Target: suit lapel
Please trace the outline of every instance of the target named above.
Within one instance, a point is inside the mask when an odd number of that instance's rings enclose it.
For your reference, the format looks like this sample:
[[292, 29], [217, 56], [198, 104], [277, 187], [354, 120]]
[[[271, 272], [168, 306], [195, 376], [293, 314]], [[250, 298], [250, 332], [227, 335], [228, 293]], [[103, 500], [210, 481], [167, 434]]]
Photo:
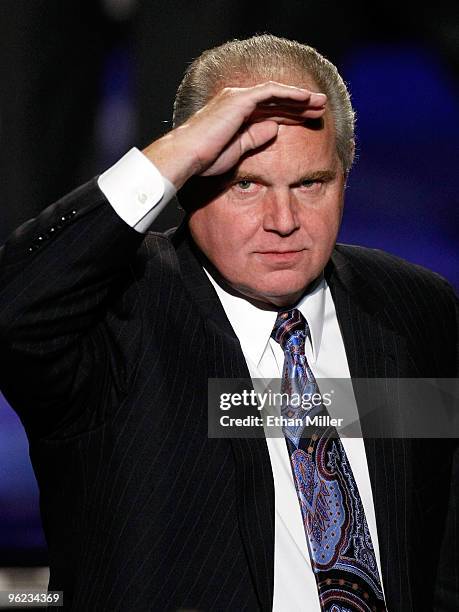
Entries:
[[[413, 610], [410, 582], [413, 578], [414, 561], [407, 544], [413, 536], [412, 503], [411, 493], [413, 485], [411, 440], [374, 438], [374, 420], [370, 430], [364, 417], [361, 422], [372, 490], [377, 524], [383, 580], [388, 609]], [[404, 364], [409, 362], [405, 339], [392, 330], [381, 309], [381, 301], [366, 279], [360, 276], [340, 252], [336, 251], [326, 271], [326, 275], [332, 294], [347, 356], [351, 378], [356, 379], [379, 378], [383, 379], [407, 376]], [[356, 401], [360, 412], [362, 406], [362, 397], [356, 386]], [[394, 422], [398, 421], [395, 413], [404, 407], [395, 404], [389, 408], [394, 412]]]
[[[267, 612], [272, 610], [274, 575], [274, 487], [268, 450], [265, 438], [257, 439], [230, 439], [236, 466], [237, 498], [237, 508], [240, 530], [250, 569], [261, 609]], [[228, 320], [218, 297], [202, 268], [200, 261], [201, 256], [193, 245], [186, 229], [183, 225], [174, 236], [174, 240], [184, 284], [200, 311], [204, 321], [208, 378], [240, 378], [250, 381], [250, 375], [238, 340]]]

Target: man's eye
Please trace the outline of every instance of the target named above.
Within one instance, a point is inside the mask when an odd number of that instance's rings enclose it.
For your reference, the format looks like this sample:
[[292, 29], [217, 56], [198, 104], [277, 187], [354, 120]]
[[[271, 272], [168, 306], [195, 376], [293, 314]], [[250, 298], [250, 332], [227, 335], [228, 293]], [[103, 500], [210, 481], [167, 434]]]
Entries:
[[307, 189], [310, 189], [316, 186], [321, 186], [319, 185], [323, 182], [322, 181], [316, 180], [304, 180], [301, 182], [301, 186]]
[[246, 180], [240, 180], [242, 181], [238, 181], [237, 186], [242, 190], [249, 190], [252, 185], [252, 181]]

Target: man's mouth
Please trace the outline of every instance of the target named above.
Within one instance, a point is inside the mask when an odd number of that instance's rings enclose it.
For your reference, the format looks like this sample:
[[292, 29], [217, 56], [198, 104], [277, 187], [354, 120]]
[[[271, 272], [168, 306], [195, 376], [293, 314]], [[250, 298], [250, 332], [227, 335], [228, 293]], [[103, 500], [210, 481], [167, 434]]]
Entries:
[[285, 263], [289, 263], [294, 261], [299, 258], [304, 249], [299, 249], [295, 250], [280, 250], [260, 251], [255, 254], [261, 257], [263, 261]]

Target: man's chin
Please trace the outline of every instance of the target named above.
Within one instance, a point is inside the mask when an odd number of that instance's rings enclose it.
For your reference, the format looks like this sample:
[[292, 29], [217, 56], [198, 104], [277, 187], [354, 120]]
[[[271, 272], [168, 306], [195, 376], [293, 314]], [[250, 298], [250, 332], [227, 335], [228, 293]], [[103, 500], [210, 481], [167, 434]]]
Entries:
[[276, 308], [293, 305], [300, 299], [311, 282], [307, 280], [303, 282], [292, 284], [260, 285], [249, 287], [238, 286], [237, 290], [246, 297], [255, 303], [259, 302]]
[[267, 276], [266, 282], [258, 285], [257, 289], [260, 294], [272, 299], [278, 300], [283, 299], [292, 299], [296, 296], [301, 296], [315, 278], [315, 276], [307, 276], [289, 271], [285, 270], [281, 272], [272, 273]]

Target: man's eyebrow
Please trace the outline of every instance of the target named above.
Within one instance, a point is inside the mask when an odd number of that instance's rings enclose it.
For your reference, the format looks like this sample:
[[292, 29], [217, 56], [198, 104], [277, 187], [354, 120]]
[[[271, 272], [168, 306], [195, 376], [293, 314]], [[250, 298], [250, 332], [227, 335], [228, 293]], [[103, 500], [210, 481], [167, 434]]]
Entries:
[[[296, 181], [291, 184], [294, 185], [298, 185], [304, 181], [318, 181], [329, 182], [336, 178], [337, 174], [336, 170], [324, 169], [313, 171], [298, 175], [301, 177]], [[263, 183], [267, 178], [252, 172], [245, 172], [237, 170], [229, 174], [230, 180], [239, 182], [240, 181], [246, 181]]]
[[312, 172], [308, 172], [303, 175], [296, 184], [298, 184], [304, 181], [321, 181], [326, 182], [331, 181], [336, 178], [337, 174], [335, 170], [324, 169], [322, 170], [317, 170]]
[[264, 182], [265, 178], [255, 173], [251, 172], [245, 172], [236, 170], [228, 173], [229, 178], [230, 180], [239, 182], [239, 181], [262, 182]]

